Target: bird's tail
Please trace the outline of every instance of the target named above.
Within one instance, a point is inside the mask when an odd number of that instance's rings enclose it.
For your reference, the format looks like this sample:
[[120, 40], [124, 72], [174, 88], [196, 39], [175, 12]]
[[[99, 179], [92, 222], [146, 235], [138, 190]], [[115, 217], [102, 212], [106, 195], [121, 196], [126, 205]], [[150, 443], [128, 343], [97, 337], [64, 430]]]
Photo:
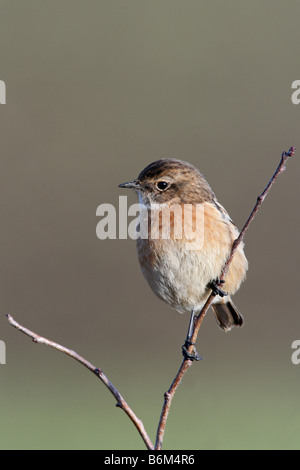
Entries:
[[241, 314], [230, 299], [227, 303], [217, 303], [212, 305], [217, 321], [221, 329], [225, 331], [225, 332], [230, 331], [233, 326], [237, 326], [241, 327], [244, 322], [243, 318]]

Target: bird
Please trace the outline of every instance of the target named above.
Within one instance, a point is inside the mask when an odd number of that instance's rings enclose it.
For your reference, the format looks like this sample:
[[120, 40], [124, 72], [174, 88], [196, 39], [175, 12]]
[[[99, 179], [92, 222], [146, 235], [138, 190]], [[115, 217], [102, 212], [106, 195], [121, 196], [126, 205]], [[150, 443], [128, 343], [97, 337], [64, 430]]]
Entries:
[[[214, 295], [212, 306], [218, 326], [227, 333], [235, 326], [240, 327], [245, 323], [242, 315], [232, 301], [232, 297], [238, 290], [245, 279], [248, 268], [248, 262], [244, 252], [244, 243], [240, 243], [225, 278], [225, 282], [220, 290], [220, 278], [223, 267], [230, 254], [233, 242], [239, 236], [239, 231], [224, 208], [219, 202], [203, 174], [192, 164], [182, 160], [170, 158], [163, 158], [151, 163], [142, 170], [136, 179], [119, 185], [120, 188], [134, 189], [138, 194], [140, 204], [145, 210], [141, 211], [137, 231], [143, 222], [147, 225], [146, 236], [137, 236], [136, 241], [137, 253], [142, 272], [150, 287], [157, 297], [181, 313], [191, 312], [189, 331], [183, 352], [187, 355], [192, 325], [196, 314], [200, 312], [212, 291]], [[176, 236], [175, 215], [174, 207], [182, 210], [179, 219], [184, 226], [181, 238]], [[169, 214], [170, 226], [167, 237], [157, 237], [163, 227], [164, 214]], [[193, 241], [187, 233], [186, 227], [194, 234]], [[199, 211], [200, 224], [196, 223], [196, 215]], [[193, 355], [189, 359], [198, 359], [198, 355]]]

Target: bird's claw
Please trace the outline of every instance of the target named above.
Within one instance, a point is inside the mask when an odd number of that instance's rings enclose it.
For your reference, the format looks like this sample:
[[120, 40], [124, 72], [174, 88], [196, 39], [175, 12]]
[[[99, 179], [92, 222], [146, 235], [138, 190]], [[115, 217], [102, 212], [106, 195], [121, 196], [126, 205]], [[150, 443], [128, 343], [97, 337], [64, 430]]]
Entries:
[[212, 294], [215, 296], [219, 295], [220, 297], [224, 297], [228, 295], [226, 292], [219, 288], [218, 283], [220, 283], [222, 284], [226, 282], [223, 280], [219, 280], [217, 281], [211, 281], [208, 285], [208, 287], [212, 290]]
[[185, 360], [198, 361], [202, 359], [202, 358], [196, 350], [197, 349], [193, 348], [193, 353], [190, 353], [188, 350], [190, 346], [194, 346], [195, 343], [192, 342], [188, 340], [187, 339], [182, 347], [182, 353], [185, 359]]

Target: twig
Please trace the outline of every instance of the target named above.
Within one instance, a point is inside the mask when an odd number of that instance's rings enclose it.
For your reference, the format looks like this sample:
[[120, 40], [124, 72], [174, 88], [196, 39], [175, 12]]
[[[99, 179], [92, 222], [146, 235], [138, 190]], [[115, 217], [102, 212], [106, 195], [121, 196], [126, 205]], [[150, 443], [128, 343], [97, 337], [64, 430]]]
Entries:
[[[169, 389], [164, 395], [164, 403], [159, 422], [157, 433], [155, 449], [147, 433], [141, 420], [135, 414], [118, 391], [113, 385], [102, 371], [74, 351], [41, 336], [24, 327], [14, 320], [11, 315], [7, 315], [8, 320], [11, 325], [31, 338], [36, 343], [44, 344], [62, 352], [76, 360], [87, 368], [97, 376], [109, 390], [117, 401], [117, 406], [121, 408], [132, 421], [142, 438], [148, 450], [160, 450], [162, 447], [166, 424], [172, 400], [178, 387], [186, 372], [193, 362], [189, 359], [184, 359]], [[236, 251], [251, 223], [259, 209], [270, 189], [279, 175], [285, 170], [285, 165], [289, 157], [294, 155], [295, 148], [291, 147], [288, 152], [282, 152], [281, 160], [274, 174], [263, 192], [257, 199], [257, 201], [248, 219], [238, 237], [233, 243], [231, 252], [224, 266], [220, 278], [219, 286], [226, 276], [230, 264]], [[214, 298], [212, 293], [208, 298], [204, 306], [199, 314], [196, 318], [191, 342], [195, 343], [201, 326], [205, 316]], [[192, 353], [193, 346], [188, 347], [188, 352]]]
[[11, 315], [7, 314], [8, 321], [11, 325], [31, 338], [34, 342], [46, 345], [63, 353], [73, 358], [83, 365], [97, 376], [109, 390], [117, 401], [116, 406], [121, 408], [127, 415], [136, 427], [148, 450], [153, 450], [153, 445], [146, 431], [142, 422], [135, 414], [118, 391], [108, 379], [101, 369], [95, 367], [94, 365], [74, 351], [67, 348], [59, 344], [45, 338], [39, 335], [19, 324]]
[[[231, 252], [223, 268], [220, 278], [219, 287], [221, 285], [228, 271], [230, 265], [238, 247], [242, 241], [250, 225], [271, 188], [277, 178], [285, 169], [285, 165], [289, 157], [293, 156], [295, 151], [295, 147], [291, 147], [288, 152], [282, 152], [281, 159], [279, 164], [272, 177], [264, 190], [258, 198], [254, 207], [250, 215], [240, 233], [238, 237], [233, 243]], [[164, 395], [164, 401], [157, 432], [155, 449], [159, 451], [162, 447], [166, 424], [172, 400], [176, 391], [186, 372], [193, 362], [189, 359], [184, 358], [178, 372], [169, 389]], [[209, 308], [213, 301], [214, 297], [213, 293], [211, 293], [201, 311], [196, 318], [195, 324], [191, 340], [192, 344], [196, 342], [200, 327]], [[193, 352], [193, 344], [188, 349], [189, 354]]]

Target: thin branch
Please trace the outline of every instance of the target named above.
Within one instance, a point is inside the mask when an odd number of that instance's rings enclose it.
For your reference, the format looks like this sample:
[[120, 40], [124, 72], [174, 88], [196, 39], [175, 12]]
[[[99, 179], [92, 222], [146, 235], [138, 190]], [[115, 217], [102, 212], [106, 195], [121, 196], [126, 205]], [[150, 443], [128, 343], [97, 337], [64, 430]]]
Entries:
[[[34, 342], [47, 345], [73, 358], [86, 367], [98, 377], [109, 390], [117, 401], [117, 406], [121, 408], [132, 421], [142, 438], [148, 450], [153, 450], [154, 447], [147, 433], [141, 420], [135, 414], [118, 391], [108, 379], [101, 369], [97, 368], [92, 364], [74, 351], [41, 336], [24, 327], [14, 320], [11, 315], [7, 315], [8, 320], [11, 325], [31, 338]], [[219, 286], [226, 275], [230, 264], [236, 251], [251, 223], [259, 209], [270, 189], [279, 175], [285, 170], [285, 165], [289, 157], [293, 156], [295, 150], [292, 146], [288, 152], [282, 152], [281, 160], [274, 174], [263, 192], [257, 199], [257, 201], [248, 219], [238, 237], [233, 244], [230, 255], [227, 260], [221, 273]], [[160, 418], [156, 440], [155, 449], [159, 451], [162, 447], [166, 424], [172, 400], [178, 387], [186, 372], [193, 362], [189, 359], [184, 359], [169, 389], [164, 395], [164, 403]], [[201, 326], [205, 316], [214, 298], [212, 293], [208, 298], [200, 313], [196, 318], [191, 342], [195, 343]], [[189, 354], [193, 352], [193, 344], [188, 349]]]
[[[272, 177], [264, 190], [258, 198], [252, 211], [238, 237], [233, 243], [231, 252], [223, 268], [220, 278], [219, 286], [221, 286], [221, 281], [223, 281], [227, 273], [232, 260], [250, 225], [274, 183], [280, 174], [284, 171], [287, 160], [294, 155], [295, 148], [291, 147], [288, 152], [282, 152], [281, 159], [279, 164]], [[166, 424], [172, 400], [179, 385], [182, 380], [184, 375], [193, 362], [189, 359], [184, 358], [178, 372], [169, 389], [164, 395], [164, 401], [157, 432], [155, 449], [159, 451], [162, 447]], [[191, 340], [192, 344], [196, 342], [200, 327], [209, 308], [213, 301], [214, 297], [213, 293], [211, 293], [201, 311], [196, 318], [195, 324]], [[190, 345], [188, 349], [188, 353], [193, 353], [194, 346]]]
[[137, 417], [122, 396], [105, 375], [102, 370], [94, 366], [94, 365], [74, 351], [67, 348], [59, 344], [45, 338], [39, 335], [19, 324], [11, 315], [7, 314], [7, 317], [10, 324], [18, 330], [30, 337], [34, 342], [46, 345], [63, 353], [71, 357], [83, 365], [98, 377], [109, 390], [117, 401], [116, 406], [121, 408], [127, 415], [133, 423], [141, 436], [148, 450], [153, 450], [153, 445], [147, 433], [141, 420]]

